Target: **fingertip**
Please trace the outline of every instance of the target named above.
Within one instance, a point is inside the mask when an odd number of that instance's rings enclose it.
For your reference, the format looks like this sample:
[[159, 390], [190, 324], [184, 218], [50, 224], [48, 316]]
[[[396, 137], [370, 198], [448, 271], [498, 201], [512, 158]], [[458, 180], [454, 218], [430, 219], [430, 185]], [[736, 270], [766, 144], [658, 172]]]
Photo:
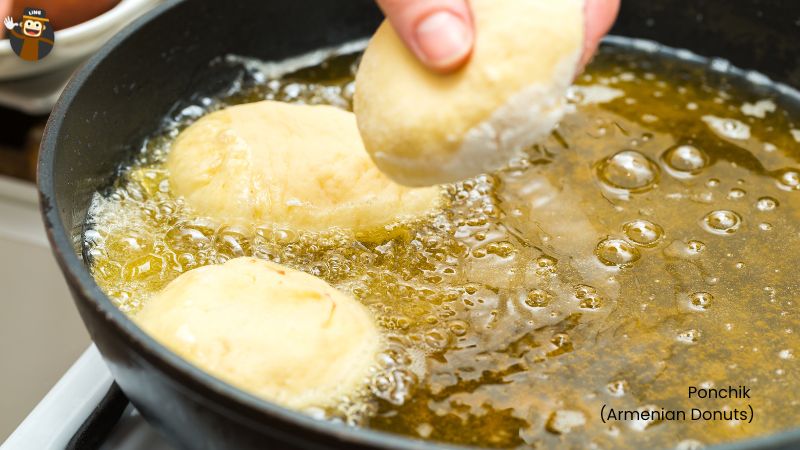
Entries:
[[585, 41], [584, 50], [581, 58], [580, 65], [581, 70], [590, 61], [598, 47], [602, 39], [610, 30], [618, 14], [620, 6], [620, 0], [586, 0], [585, 7]]
[[599, 41], [603, 36], [609, 32], [615, 20], [619, 10], [620, 4], [620, 0], [586, 0], [585, 6], [586, 28], [586, 38], [595, 41]]
[[456, 71], [465, 65], [469, 59], [471, 55], [471, 51], [469, 51], [460, 56], [449, 60], [443, 61], [439, 61], [435, 63], [430, 63], [422, 62], [429, 68], [435, 72], [442, 74], [452, 73]]
[[467, 0], [377, 0], [395, 30], [408, 49], [413, 53], [422, 64], [434, 71], [441, 73], [451, 72], [463, 66], [471, 55], [475, 39], [475, 34], [472, 14]]
[[423, 17], [416, 25], [413, 37], [419, 59], [427, 66], [433, 70], [442, 73], [450, 72], [462, 66], [470, 56], [474, 42], [474, 34], [471, 22], [467, 22], [464, 17], [447, 10], [440, 10]]

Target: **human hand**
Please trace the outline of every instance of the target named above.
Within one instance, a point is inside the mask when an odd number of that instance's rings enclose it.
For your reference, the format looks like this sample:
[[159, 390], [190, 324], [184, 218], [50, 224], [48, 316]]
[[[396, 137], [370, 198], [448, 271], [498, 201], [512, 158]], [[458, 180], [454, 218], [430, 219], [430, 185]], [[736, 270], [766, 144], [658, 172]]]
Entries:
[[[423, 64], [435, 71], [444, 73], [452, 71], [462, 66], [468, 59], [473, 47], [475, 34], [471, 12], [467, 0], [376, 0], [400, 37]], [[602, 37], [609, 31], [616, 17], [619, 8], [620, 0], [586, 0], [585, 10], [586, 20], [584, 51], [580, 64], [581, 68], [589, 61], [596, 50]]]

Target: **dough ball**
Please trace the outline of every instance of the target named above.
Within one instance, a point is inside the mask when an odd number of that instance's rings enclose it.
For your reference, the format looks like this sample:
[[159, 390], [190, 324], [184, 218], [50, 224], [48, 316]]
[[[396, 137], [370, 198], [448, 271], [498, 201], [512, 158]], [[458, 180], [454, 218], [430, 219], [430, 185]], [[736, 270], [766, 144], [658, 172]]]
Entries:
[[382, 24], [367, 47], [356, 76], [355, 113], [366, 148], [380, 169], [395, 180], [405, 185], [420, 186], [461, 180], [502, 167], [521, 150], [548, 135], [563, 115], [565, 108], [565, 94], [574, 76], [583, 48], [584, 22], [584, 0], [470, 0], [477, 32], [473, 54], [465, 67], [451, 74], [436, 74], [425, 68], [404, 45], [388, 22]]
[[440, 188], [412, 189], [396, 184], [379, 171], [365, 151], [352, 113], [328, 106], [308, 106], [269, 101], [227, 107], [207, 115], [183, 131], [174, 142], [167, 160], [171, 189], [199, 213], [229, 223], [252, 225], [274, 224], [295, 229], [315, 231], [335, 227], [360, 231], [378, 228], [399, 220], [422, 216], [436, 208], [441, 198]]
[[165, 289], [148, 301], [133, 319], [147, 332], [171, 350], [211, 374], [257, 396], [294, 409], [302, 409], [331, 405], [365, 386], [380, 345], [379, 333], [372, 317], [363, 305], [314, 276], [257, 258], [237, 258], [220, 265], [205, 266], [185, 273], [167, 285]]

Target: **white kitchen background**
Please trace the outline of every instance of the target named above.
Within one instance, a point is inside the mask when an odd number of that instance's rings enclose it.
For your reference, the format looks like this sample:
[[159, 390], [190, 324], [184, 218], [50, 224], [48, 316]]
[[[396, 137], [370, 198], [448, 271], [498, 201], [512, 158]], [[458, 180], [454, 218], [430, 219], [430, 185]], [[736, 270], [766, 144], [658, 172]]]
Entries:
[[0, 176], [0, 442], [4, 441], [89, 345], [89, 338], [80, 320], [62, 276], [51, 253], [38, 209], [36, 188], [33, 184]]

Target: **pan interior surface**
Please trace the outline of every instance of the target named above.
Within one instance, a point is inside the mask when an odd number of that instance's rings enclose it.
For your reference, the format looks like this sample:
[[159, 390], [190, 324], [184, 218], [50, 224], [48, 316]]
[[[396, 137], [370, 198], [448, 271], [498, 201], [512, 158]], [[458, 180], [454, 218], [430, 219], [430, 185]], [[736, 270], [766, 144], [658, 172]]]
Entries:
[[[231, 90], [220, 96], [200, 98], [166, 119], [112, 185], [94, 196], [82, 240], [84, 252], [97, 285], [126, 313], [134, 314], [149, 297], [185, 270], [246, 255], [269, 259], [312, 273], [356, 297], [373, 311], [389, 343], [369, 387], [371, 395], [324, 411], [328, 418], [418, 438], [495, 448], [514, 448], [526, 445], [616, 448], [666, 447], [691, 448], [779, 432], [795, 426], [796, 399], [782, 393], [800, 391], [796, 362], [798, 321], [791, 311], [799, 289], [792, 274], [800, 256], [776, 250], [800, 246], [795, 224], [800, 215], [795, 196], [800, 195], [800, 106], [796, 92], [759, 75], [649, 42], [611, 38], [570, 95], [575, 108], [550, 138], [502, 171], [445, 187], [449, 207], [431, 218], [392, 226], [369, 236], [344, 232], [306, 233], [259, 224], [236, 228], [197, 215], [171, 194], [163, 161], [176, 134], [203, 114], [224, 106], [266, 99], [350, 107], [357, 54], [342, 51], [309, 67], [278, 74], [256, 60], [226, 59], [245, 68]], [[690, 398], [689, 388], [702, 391], [746, 387], [752, 398]]]

